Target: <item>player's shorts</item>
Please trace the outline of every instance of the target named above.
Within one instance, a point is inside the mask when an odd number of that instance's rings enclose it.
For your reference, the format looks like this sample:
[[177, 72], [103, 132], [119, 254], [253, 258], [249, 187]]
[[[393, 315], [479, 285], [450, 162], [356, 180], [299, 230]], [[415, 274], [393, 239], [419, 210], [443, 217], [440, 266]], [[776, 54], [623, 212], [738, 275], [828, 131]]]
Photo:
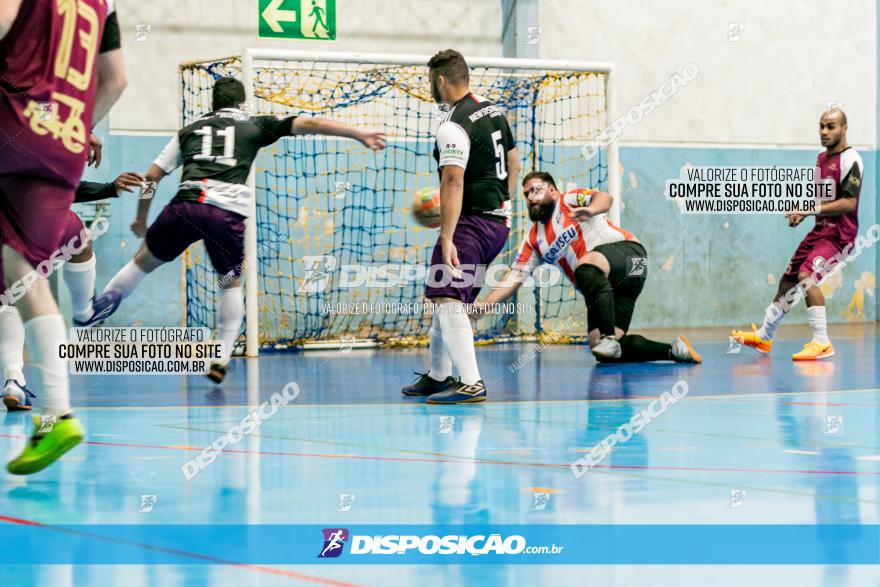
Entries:
[[59, 246], [68, 245], [73, 249], [81, 250], [85, 248], [85, 243], [82, 242], [81, 237], [85, 234], [83, 231], [85, 225], [76, 213], [71, 210], [68, 213], [61, 239], [59, 241]]
[[620, 241], [596, 246], [593, 251], [600, 253], [607, 259], [610, 267], [608, 278], [613, 290], [615, 311], [615, 327], [627, 332], [631, 323], [636, 301], [644, 286], [648, 274], [646, 250], [641, 243], [633, 241]]
[[163, 262], [170, 262], [177, 258], [193, 243], [202, 240], [213, 267], [221, 275], [228, 275], [236, 279], [242, 272], [244, 257], [245, 217], [212, 205], [189, 201], [171, 201], [162, 211], [148, 230], [146, 236], [146, 245], [151, 254]]
[[[58, 250], [65, 248], [71, 251], [81, 252], [86, 247], [83, 241], [84, 231], [83, 233], [84, 225], [82, 221], [75, 212], [69, 209], [66, 219], [63, 231], [57, 247]], [[3, 276], [3, 266], [2, 255], [0, 255], [0, 276]], [[5, 302], [0, 298], [0, 304]], [[0, 288], [1, 291], [6, 288]]]
[[9, 246], [20, 254], [35, 268], [43, 261], [48, 259], [58, 250], [61, 239], [68, 226], [71, 205], [74, 199], [75, 189], [68, 186], [50, 181], [42, 177], [22, 175], [0, 175], [0, 245]]
[[819, 234], [815, 234], [811, 232], [806, 235], [799, 245], [791, 259], [783, 275], [783, 279], [797, 281], [799, 273], [804, 272], [811, 274], [815, 271], [822, 277], [822, 267], [824, 262], [838, 254], [845, 248], [846, 244]]
[[456, 248], [460, 265], [457, 269], [462, 275], [461, 279], [452, 278], [442, 260], [442, 248], [438, 238], [432, 254], [425, 294], [427, 298], [447, 297], [459, 300], [467, 304], [473, 303], [479, 294], [486, 267], [494, 260], [504, 247], [508, 239], [509, 229], [504, 223], [498, 222], [477, 215], [461, 214], [453, 235], [453, 243]]

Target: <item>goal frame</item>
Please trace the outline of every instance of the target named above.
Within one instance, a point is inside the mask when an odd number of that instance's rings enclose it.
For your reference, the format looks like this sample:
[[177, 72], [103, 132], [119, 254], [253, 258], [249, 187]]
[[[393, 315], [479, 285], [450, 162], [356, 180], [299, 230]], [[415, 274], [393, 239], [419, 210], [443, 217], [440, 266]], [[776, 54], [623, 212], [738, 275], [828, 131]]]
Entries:
[[[314, 51], [244, 48], [241, 54], [242, 81], [245, 87], [246, 103], [254, 103], [254, 62], [260, 60], [286, 61], [322, 61], [367, 64], [407, 66], [426, 66], [430, 56], [415, 54], [395, 54], [354, 52]], [[246, 338], [245, 357], [257, 357], [259, 353], [259, 310], [258, 306], [259, 284], [259, 263], [247, 261], [257, 259], [258, 244], [256, 221], [256, 180], [253, 164], [247, 182], [252, 191], [249, 217], [246, 222], [245, 247], [245, 334]], [[485, 67], [516, 70], [542, 70], [585, 71], [605, 74], [605, 116], [609, 125], [615, 118], [616, 81], [614, 63], [605, 62], [503, 58], [467, 58], [470, 67]], [[618, 142], [615, 138], [606, 148], [608, 171], [608, 189], [613, 199], [612, 207], [609, 213], [613, 222], [619, 225], [620, 203], [620, 186]]]

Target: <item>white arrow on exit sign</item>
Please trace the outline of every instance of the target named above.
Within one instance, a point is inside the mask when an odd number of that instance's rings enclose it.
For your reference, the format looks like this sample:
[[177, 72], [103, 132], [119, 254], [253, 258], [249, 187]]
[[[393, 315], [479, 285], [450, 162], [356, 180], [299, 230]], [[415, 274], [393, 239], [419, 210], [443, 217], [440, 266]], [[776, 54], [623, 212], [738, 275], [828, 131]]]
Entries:
[[285, 0], [271, 0], [261, 14], [262, 17], [273, 32], [279, 33], [284, 32], [280, 22], [296, 22], [298, 13], [294, 10], [283, 10], [280, 8]]

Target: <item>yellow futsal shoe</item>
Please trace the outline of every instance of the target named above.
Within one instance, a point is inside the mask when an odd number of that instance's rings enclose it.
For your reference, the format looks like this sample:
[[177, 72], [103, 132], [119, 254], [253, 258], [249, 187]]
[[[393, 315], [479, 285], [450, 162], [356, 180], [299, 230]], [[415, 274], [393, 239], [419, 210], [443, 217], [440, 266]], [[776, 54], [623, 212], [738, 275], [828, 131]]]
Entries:
[[745, 345], [751, 347], [764, 354], [768, 354], [772, 348], [773, 344], [772, 340], [765, 340], [759, 337], [757, 333], [757, 327], [753, 322], [751, 328], [751, 332], [743, 330], [732, 330], [730, 335], [732, 339]]
[[835, 353], [831, 343], [821, 343], [815, 340], [811, 340], [809, 343], [805, 344], [802, 350], [791, 357], [795, 361], [813, 361], [832, 357]]
[[34, 428], [33, 435], [20, 455], [7, 464], [8, 473], [19, 475], [26, 475], [38, 472], [47, 467], [78, 444], [84, 438], [84, 430], [78, 419], [72, 417], [56, 418], [52, 416], [33, 416]]

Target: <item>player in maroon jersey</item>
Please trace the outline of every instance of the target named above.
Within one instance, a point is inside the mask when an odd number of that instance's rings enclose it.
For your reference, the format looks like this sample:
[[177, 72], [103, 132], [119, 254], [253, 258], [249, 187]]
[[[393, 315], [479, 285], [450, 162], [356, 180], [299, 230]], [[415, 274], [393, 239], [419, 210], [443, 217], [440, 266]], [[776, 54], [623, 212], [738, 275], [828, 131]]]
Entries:
[[[763, 353], [770, 353], [774, 335], [784, 316], [799, 299], [799, 289], [804, 288], [809, 324], [812, 331], [812, 340], [805, 345], [801, 351], [793, 355], [793, 360], [817, 360], [832, 357], [834, 350], [827, 332], [825, 300], [818, 283], [830, 274], [836, 265], [852, 252], [858, 231], [858, 205], [864, 167], [861, 157], [846, 141], [847, 118], [843, 110], [828, 109], [820, 118], [819, 126], [821, 143], [826, 149], [818, 155], [816, 165], [819, 169], [820, 181], [833, 182], [835, 197], [832, 202], [823, 202], [819, 207], [814, 228], [801, 241], [780, 281], [779, 287], [773, 302], [766, 310], [763, 325], [758, 330], [753, 323], [751, 331], [733, 330], [730, 336]], [[790, 214], [788, 218], [790, 227], [797, 227], [807, 216], [802, 214]]]
[[80, 442], [85, 432], [70, 408], [67, 366], [56, 350], [66, 339], [66, 327], [45, 278], [52, 269], [49, 260], [58, 247], [89, 151], [89, 135], [93, 124], [105, 116], [126, 85], [117, 22], [112, 0], [0, 0], [0, 211], [0, 243], [6, 292], [15, 292], [15, 304], [22, 317], [33, 363], [41, 377], [40, 386], [44, 392], [41, 416], [35, 419], [34, 435], [22, 453], [6, 466], [12, 474], [31, 474], [46, 467]]
[[[70, 296], [74, 326], [91, 308], [91, 302], [95, 294], [96, 264], [92, 243], [95, 237], [75, 212], [70, 210], [58, 248], [63, 265], [60, 269]], [[32, 410], [32, 400], [37, 396], [29, 390], [23, 371], [25, 334], [20, 315], [16, 307], [3, 305], [6, 300], [0, 299], [0, 383], [4, 382], [0, 399], [9, 411]], [[114, 181], [107, 183], [82, 181], [76, 191], [75, 203], [93, 202], [117, 197], [123, 192], [133, 192], [135, 188], [143, 186], [146, 180], [144, 176], [136, 172], [123, 172]], [[2, 274], [2, 259], [0, 259], [0, 274]], [[52, 263], [57, 267], [59, 262]]]

